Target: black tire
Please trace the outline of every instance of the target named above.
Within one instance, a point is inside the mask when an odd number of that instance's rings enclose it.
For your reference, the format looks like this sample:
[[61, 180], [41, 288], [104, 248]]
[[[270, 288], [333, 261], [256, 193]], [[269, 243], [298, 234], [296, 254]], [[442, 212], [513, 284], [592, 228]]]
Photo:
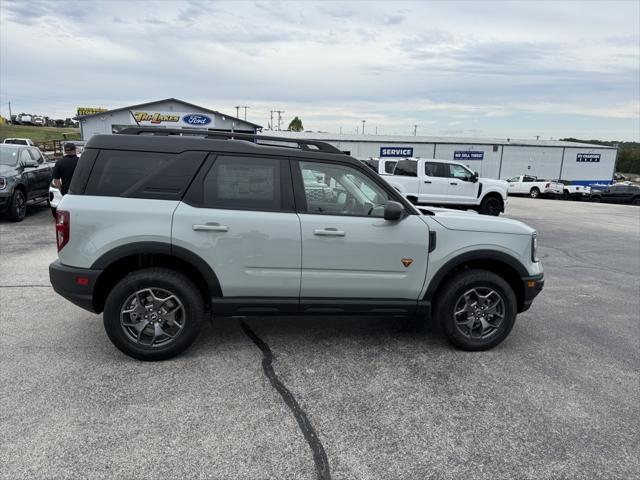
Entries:
[[57, 209], [56, 207], [50, 207], [50, 209], [52, 213], [54, 219], [56, 219], [56, 215]]
[[[507, 337], [514, 325], [517, 313], [517, 303], [515, 294], [507, 282], [501, 277], [491, 272], [484, 270], [474, 269], [460, 272], [447, 281], [439, 291], [439, 298], [434, 309], [434, 317], [439, 323], [449, 342], [460, 349], [468, 351], [478, 351], [491, 349], [500, 343]], [[483, 338], [479, 337], [474, 338], [462, 332], [463, 326], [456, 321], [455, 310], [466, 293], [475, 289], [482, 291], [491, 290], [499, 296], [502, 301], [502, 313], [503, 317], [499, 324], [496, 321], [496, 327]], [[490, 298], [498, 298], [494, 296]]]
[[482, 200], [479, 210], [479, 213], [486, 215], [495, 216], [499, 216], [503, 209], [503, 205], [502, 201], [495, 196], [489, 195]]
[[[204, 301], [197, 288], [192, 281], [182, 274], [173, 270], [161, 268], [147, 268], [130, 274], [117, 283], [109, 293], [105, 305], [103, 317], [104, 326], [107, 334], [114, 345], [124, 353], [139, 360], [152, 361], [169, 359], [179, 354], [188, 348], [196, 338], [205, 315]], [[170, 292], [181, 304], [183, 314], [181, 318], [183, 323], [174, 339], [167, 340], [167, 343], [154, 346], [138, 343], [130, 337], [125, 326], [121, 325], [121, 312], [126, 308], [126, 303], [137, 291], [150, 289], [156, 292], [162, 290]], [[147, 325], [141, 329], [144, 333], [156, 327]], [[140, 323], [148, 321], [140, 319]]]
[[635, 197], [636, 198], [633, 198], [631, 203], [633, 204], [631, 205], [636, 205], [636, 206], [640, 205], [640, 197]]
[[26, 198], [23, 192], [19, 189], [15, 189], [11, 197], [9, 202], [8, 217], [10, 221], [15, 222], [19, 222], [25, 219], [27, 207], [26, 202]]
[[566, 200], [570, 200], [571, 198], [571, 196], [568, 190], [564, 190], [563, 193], [563, 199]]
[[591, 197], [591, 202], [600, 203], [601, 203], [601, 198], [598, 196], [594, 196], [596, 197]]
[[530, 191], [530, 197], [533, 198], [537, 198], [540, 196], [540, 192], [539, 188], [535, 187], [533, 187]]

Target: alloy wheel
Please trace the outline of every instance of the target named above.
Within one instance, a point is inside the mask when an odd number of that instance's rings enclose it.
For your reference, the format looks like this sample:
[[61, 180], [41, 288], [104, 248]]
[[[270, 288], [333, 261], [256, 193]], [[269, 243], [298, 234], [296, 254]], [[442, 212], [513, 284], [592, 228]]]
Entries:
[[456, 327], [461, 334], [471, 339], [485, 339], [495, 334], [501, 326], [505, 316], [505, 305], [504, 300], [500, 294], [494, 289], [487, 287], [478, 287], [467, 291], [460, 296], [454, 307], [454, 322]]
[[184, 306], [178, 297], [170, 291], [160, 288], [146, 288], [137, 291], [128, 297], [121, 308], [120, 319], [121, 326], [128, 338], [135, 343], [148, 347], [163, 347], [175, 341], [182, 331], [186, 321], [186, 314]]

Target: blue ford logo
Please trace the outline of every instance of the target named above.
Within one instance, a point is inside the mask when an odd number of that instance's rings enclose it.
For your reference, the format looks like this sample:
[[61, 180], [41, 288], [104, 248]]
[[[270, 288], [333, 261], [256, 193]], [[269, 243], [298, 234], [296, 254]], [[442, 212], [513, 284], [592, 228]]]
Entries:
[[191, 125], [208, 125], [213, 120], [208, 116], [200, 114], [191, 114], [185, 115], [182, 119], [184, 123]]

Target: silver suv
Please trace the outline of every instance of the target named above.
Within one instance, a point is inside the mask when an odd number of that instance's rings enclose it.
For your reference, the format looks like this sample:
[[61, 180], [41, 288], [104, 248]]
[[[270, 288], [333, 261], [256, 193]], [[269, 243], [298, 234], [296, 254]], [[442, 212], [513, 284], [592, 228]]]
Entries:
[[485, 350], [498, 344], [509, 334], [518, 313], [526, 310], [543, 286], [543, 269], [536, 256], [536, 231], [517, 221], [441, 209], [419, 210], [369, 168], [326, 143], [219, 132], [132, 128], [115, 135], [97, 135], [89, 141], [75, 171], [69, 192], [57, 209], [56, 231], [59, 259], [50, 265], [51, 284], [60, 295], [91, 312], [103, 313], [105, 330], [115, 346], [130, 356], [145, 360], [167, 359], [183, 351], [195, 340], [202, 321], [209, 316], [320, 315], [416, 315], [436, 318], [451, 343], [465, 350]]

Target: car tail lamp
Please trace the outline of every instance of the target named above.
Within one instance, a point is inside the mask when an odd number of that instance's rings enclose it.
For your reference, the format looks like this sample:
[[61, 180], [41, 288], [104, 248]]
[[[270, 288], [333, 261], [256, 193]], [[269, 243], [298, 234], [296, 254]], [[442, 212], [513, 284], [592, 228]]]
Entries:
[[56, 210], [56, 238], [57, 248], [58, 252], [61, 251], [68, 242], [70, 237], [70, 215], [68, 211]]

